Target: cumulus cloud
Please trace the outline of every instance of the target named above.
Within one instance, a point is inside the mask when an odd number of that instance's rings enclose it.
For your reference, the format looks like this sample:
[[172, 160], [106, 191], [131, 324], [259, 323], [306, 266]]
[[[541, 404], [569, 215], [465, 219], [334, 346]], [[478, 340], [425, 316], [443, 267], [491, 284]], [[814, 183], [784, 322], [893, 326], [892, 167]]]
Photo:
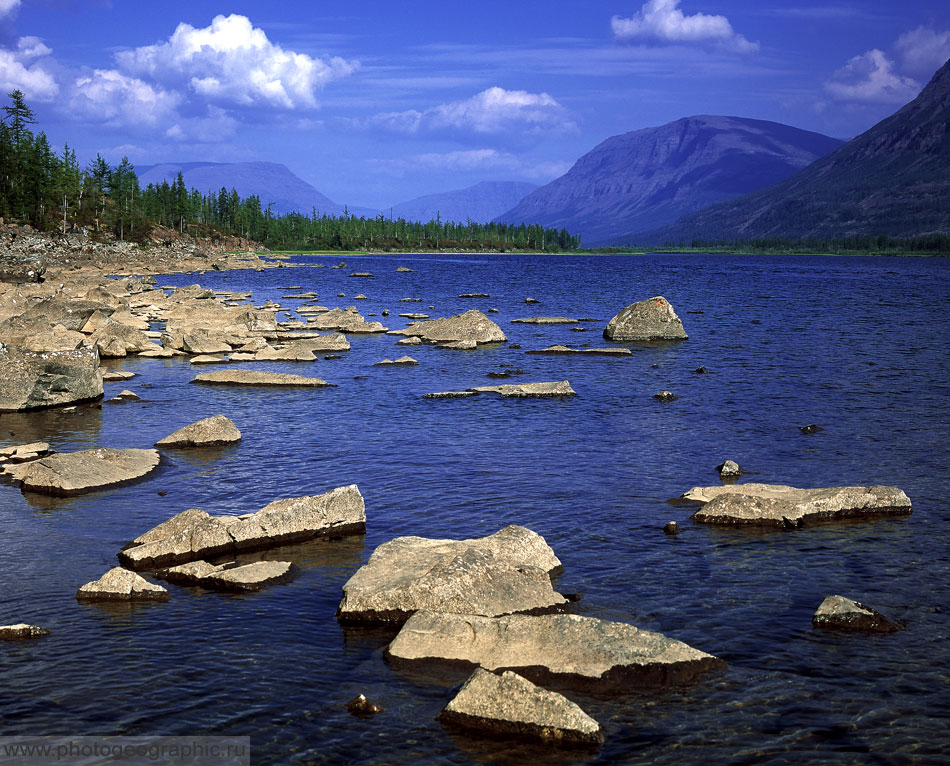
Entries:
[[166, 42], [118, 53], [116, 57], [120, 69], [140, 77], [147, 77], [170, 87], [183, 87], [209, 101], [238, 106], [266, 105], [287, 110], [314, 108], [317, 104], [315, 94], [329, 82], [352, 74], [359, 66], [358, 62], [335, 57], [325, 60], [286, 50], [270, 41], [261, 29], [254, 28], [247, 17], [234, 14], [215, 17], [209, 26], [199, 29], [182, 22]]
[[165, 137], [173, 141], [186, 142], [213, 143], [232, 136], [237, 132], [238, 122], [224, 110], [218, 107], [210, 106], [206, 117], [180, 118], [164, 132]]
[[758, 52], [759, 44], [752, 42], [734, 31], [729, 21], [725, 16], [700, 13], [686, 15], [678, 8], [680, 0], [648, 0], [634, 16], [629, 18], [614, 16], [610, 22], [616, 40], [627, 42], [642, 42], [658, 44], [712, 44], [727, 50], [740, 53]]
[[918, 94], [921, 84], [913, 79], [896, 72], [894, 64], [882, 50], [874, 49], [849, 60], [846, 65], [837, 71], [825, 85], [825, 90], [837, 100], [868, 103], [901, 104], [910, 100]]
[[399, 133], [468, 133], [478, 135], [494, 135], [523, 133], [562, 132], [574, 129], [574, 124], [567, 119], [564, 108], [548, 93], [531, 93], [521, 90], [508, 90], [493, 86], [468, 99], [439, 105], [424, 111], [409, 110], [402, 112], [380, 114], [370, 119], [369, 125]]
[[901, 35], [894, 46], [902, 65], [902, 69], [918, 76], [928, 77], [950, 59], [950, 31], [939, 32], [931, 28], [922, 26]]
[[164, 123], [175, 115], [175, 111], [181, 99], [177, 93], [163, 90], [135, 77], [131, 77], [115, 70], [97, 70], [77, 77], [71, 87], [70, 107], [77, 116], [114, 126], [153, 126]]
[[511, 153], [488, 148], [445, 152], [422, 153], [405, 158], [393, 160], [378, 160], [373, 162], [375, 168], [399, 176], [418, 171], [437, 172], [503, 171], [516, 174], [522, 177], [546, 181], [562, 175], [569, 169], [571, 163], [565, 162], [524, 158]]
[[11, 14], [21, 6], [21, 0], [0, 0], [0, 18], [6, 17], [6, 16]]
[[18, 40], [16, 49], [0, 49], [0, 90], [4, 93], [17, 89], [23, 91], [28, 101], [48, 102], [54, 99], [59, 92], [59, 86], [53, 73], [49, 68], [49, 57], [52, 52], [38, 37], [23, 37]]

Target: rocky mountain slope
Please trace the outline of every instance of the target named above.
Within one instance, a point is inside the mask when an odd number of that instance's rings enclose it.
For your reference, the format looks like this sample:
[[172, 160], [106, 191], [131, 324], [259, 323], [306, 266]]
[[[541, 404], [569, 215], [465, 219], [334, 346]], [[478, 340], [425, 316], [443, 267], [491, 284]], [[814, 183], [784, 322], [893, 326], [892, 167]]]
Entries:
[[578, 160], [568, 173], [537, 190], [495, 220], [511, 223], [538, 223], [548, 227], [564, 228], [581, 236], [586, 246], [618, 243], [634, 233], [672, 222], [685, 213], [776, 183], [841, 145], [840, 140], [773, 122], [741, 118], [703, 115], [681, 119], [660, 127], [640, 130], [609, 138]]
[[889, 117], [820, 160], [778, 184], [725, 204], [717, 205], [684, 217], [672, 225], [630, 239], [647, 243], [690, 241], [695, 238], [730, 241], [753, 237], [828, 238], [884, 234], [898, 238], [950, 232], [950, 60], [946, 62], [914, 100]]

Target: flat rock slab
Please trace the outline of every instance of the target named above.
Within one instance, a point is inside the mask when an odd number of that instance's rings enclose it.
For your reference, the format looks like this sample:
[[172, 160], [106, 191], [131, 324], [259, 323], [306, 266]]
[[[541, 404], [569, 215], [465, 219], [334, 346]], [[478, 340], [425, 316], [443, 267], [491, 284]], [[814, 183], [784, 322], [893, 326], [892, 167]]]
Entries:
[[0, 641], [16, 641], [34, 639], [50, 635], [51, 631], [41, 627], [24, 623], [19, 624], [0, 626]]
[[199, 509], [190, 509], [180, 513], [137, 538], [119, 554], [120, 563], [133, 569], [140, 570], [171, 566], [202, 559], [307, 540], [320, 536], [339, 536], [364, 532], [366, 519], [363, 499], [356, 485], [349, 485], [320, 495], [283, 499], [270, 503], [258, 512], [242, 516], [214, 517]]
[[0, 463], [9, 464], [17, 464], [32, 461], [47, 456], [52, 451], [48, 442], [34, 442], [27, 444], [14, 446], [0, 449]]
[[196, 365], [221, 364], [226, 364], [231, 360], [227, 357], [208, 355], [201, 355], [192, 358], [190, 361], [191, 364]]
[[166, 601], [170, 599], [170, 595], [166, 589], [160, 586], [149, 582], [136, 573], [120, 567], [115, 567], [105, 574], [98, 580], [83, 585], [76, 593], [76, 599], [90, 601]]
[[59, 453], [38, 460], [7, 468], [4, 474], [20, 485], [22, 490], [57, 496], [71, 496], [125, 484], [144, 477], [159, 465], [160, 456], [157, 450], [99, 448], [71, 453]]
[[688, 337], [679, 318], [670, 303], [663, 296], [657, 296], [630, 305], [623, 309], [608, 322], [603, 334], [605, 339], [616, 341], [647, 341], [688, 339]]
[[680, 500], [704, 504], [692, 517], [698, 522], [723, 525], [753, 525], [783, 527], [798, 527], [808, 522], [842, 519], [871, 519], [883, 516], [908, 515], [912, 512], [911, 501], [903, 491], [895, 487], [877, 486], [866, 487], [852, 486], [815, 489], [800, 489], [788, 486], [752, 483], [723, 486], [696, 487], [683, 494]]
[[225, 445], [235, 443], [241, 440], [242, 436], [240, 431], [230, 419], [223, 415], [216, 415], [185, 426], [157, 442], [155, 447], [172, 448], [188, 448]]
[[821, 629], [858, 632], [889, 633], [904, 630], [904, 626], [889, 619], [879, 612], [868, 606], [839, 595], [833, 595], [825, 598], [812, 618], [812, 624]]
[[418, 610], [425, 609], [464, 614], [496, 615], [555, 609], [567, 604], [567, 599], [553, 589], [551, 573], [560, 570], [560, 562], [541, 536], [523, 527], [511, 525], [485, 538], [455, 540], [402, 537], [380, 545], [367, 562], [343, 586], [344, 595], [337, 612], [341, 622], [401, 623]]
[[445, 724], [498, 735], [532, 739], [549, 745], [582, 746], [601, 744], [604, 738], [602, 727], [577, 705], [562, 695], [539, 687], [517, 674], [509, 671], [497, 674], [478, 668], [466, 682], [457, 695], [439, 714], [438, 719]]
[[478, 310], [471, 310], [462, 314], [450, 317], [426, 321], [414, 322], [404, 329], [393, 331], [389, 334], [420, 337], [424, 340], [435, 343], [446, 343], [466, 341], [481, 344], [496, 342], [505, 342], [507, 338], [499, 326]]
[[469, 390], [479, 393], [494, 393], [504, 397], [551, 397], [572, 396], [576, 395], [569, 382], [565, 381], [516, 384], [506, 384], [491, 386], [476, 387]]
[[120, 371], [113, 370], [113, 371], [102, 372], [102, 378], [104, 382], [111, 382], [124, 381], [136, 376], [136, 372]]
[[476, 665], [492, 671], [513, 670], [538, 683], [557, 682], [589, 690], [620, 690], [632, 684], [668, 684], [689, 681], [704, 672], [725, 665], [720, 659], [660, 634], [641, 630], [632, 625], [570, 614], [514, 615], [491, 617], [420, 610], [409, 619], [387, 649], [387, 657], [393, 662], [420, 663], [436, 661]]
[[155, 576], [173, 583], [183, 585], [198, 585], [211, 589], [239, 592], [251, 592], [260, 590], [269, 585], [285, 582], [293, 578], [297, 570], [292, 562], [280, 561], [261, 561], [239, 566], [233, 563], [218, 565], [213, 565], [205, 561], [195, 561], [157, 572]]
[[512, 323], [517, 323], [543, 325], [570, 324], [576, 324], [578, 320], [576, 319], [564, 317], [528, 317], [526, 318], [520, 318], [512, 320]]
[[420, 363], [411, 357], [407, 356], [403, 356], [394, 360], [386, 359], [376, 363], [374, 366], [412, 366], [417, 365]]
[[478, 396], [478, 392], [474, 391], [449, 391], [445, 392], [435, 392], [424, 394], [421, 398], [430, 399], [455, 399], [468, 398]]
[[529, 354], [550, 354], [573, 355], [601, 355], [618, 357], [621, 356], [632, 356], [632, 350], [625, 348], [573, 348], [563, 345], [553, 345], [544, 349], [538, 350], [529, 350], [524, 353]]
[[260, 372], [248, 370], [217, 370], [212, 372], [200, 374], [191, 382], [200, 384], [221, 385], [268, 386], [275, 387], [324, 387], [329, 384], [322, 379], [283, 373], [265, 372]]

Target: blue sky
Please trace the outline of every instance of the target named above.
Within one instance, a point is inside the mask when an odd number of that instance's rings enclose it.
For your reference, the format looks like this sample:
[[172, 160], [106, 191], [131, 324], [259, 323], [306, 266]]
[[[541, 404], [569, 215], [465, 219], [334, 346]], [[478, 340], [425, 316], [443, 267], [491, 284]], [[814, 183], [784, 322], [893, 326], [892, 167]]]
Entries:
[[189, 0], [0, 0], [0, 89], [23, 89], [55, 148], [68, 141], [86, 163], [98, 152], [115, 164], [125, 154], [138, 166], [166, 161], [280, 161], [339, 203], [381, 208], [423, 194], [464, 187], [485, 180], [524, 180], [542, 184], [565, 172], [578, 157], [609, 136], [696, 114], [723, 114], [772, 120], [844, 138], [860, 133], [913, 97], [950, 54], [950, 4], [944, 0], [863, 1], [772, 0], [482, 0], [463, 3], [425, 0], [337, 2], [286, 0], [271, 2]]

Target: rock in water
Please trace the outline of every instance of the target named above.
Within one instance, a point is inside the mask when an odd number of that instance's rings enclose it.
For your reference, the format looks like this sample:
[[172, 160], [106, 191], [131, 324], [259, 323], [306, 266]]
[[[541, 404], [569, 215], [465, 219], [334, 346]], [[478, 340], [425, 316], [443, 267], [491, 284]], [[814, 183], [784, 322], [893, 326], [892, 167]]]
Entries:
[[198, 509], [190, 509], [180, 513], [137, 538], [119, 554], [119, 561], [133, 569], [140, 570], [174, 565], [201, 559], [307, 540], [319, 536], [338, 536], [362, 533], [365, 529], [365, 509], [363, 499], [356, 485], [349, 485], [320, 495], [285, 499], [272, 502], [258, 512], [239, 517], [214, 517]]
[[384, 712], [384, 709], [373, 703], [363, 694], [359, 694], [348, 702], [345, 706], [350, 713], [359, 717], [364, 717]]
[[223, 415], [217, 415], [197, 421], [182, 428], [157, 442], [155, 447], [174, 448], [184, 448], [225, 445], [238, 442], [242, 438], [241, 433], [232, 421]]
[[688, 337], [679, 318], [670, 303], [664, 297], [658, 296], [629, 305], [622, 310], [608, 322], [603, 334], [605, 339], [617, 341], [647, 341], [688, 339]]
[[499, 326], [478, 310], [471, 310], [462, 314], [447, 318], [412, 323], [404, 329], [393, 331], [389, 334], [419, 337], [426, 341], [437, 343], [445, 343], [469, 341], [478, 344], [497, 342], [505, 342], [507, 338]]
[[219, 370], [198, 375], [192, 382], [201, 384], [294, 387], [323, 387], [328, 385], [327, 381], [315, 378], [283, 373], [265, 372], [237, 369], [239, 370]]
[[815, 626], [823, 629], [862, 632], [890, 633], [904, 630], [903, 626], [890, 620], [880, 613], [870, 607], [839, 595], [833, 595], [825, 598], [811, 620]]
[[504, 397], [549, 397], [572, 396], [576, 395], [569, 382], [565, 381], [518, 384], [505, 384], [493, 386], [476, 387], [468, 390], [479, 393], [494, 393]]
[[624, 688], [632, 684], [666, 684], [687, 681], [708, 670], [725, 665], [720, 659], [660, 634], [641, 630], [631, 625], [571, 614], [511, 615], [494, 618], [469, 614], [454, 614], [432, 611], [419, 611], [409, 619], [387, 649], [387, 658], [397, 663], [422, 663], [436, 661], [472, 664], [493, 671], [511, 669], [538, 683], [554, 681], [593, 691]]
[[214, 589], [241, 592], [251, 592], [260, 590], [269, 585], [286, 582], [293, 578], [297, 570], [293, 562], [279, 561], [261, 561], [235, 567], [218, 569], [199, 579], [197, 584]]
[[41, 627], [24, 623], [10, 625], [0, 626], [0, 641], [17, 641], [38, 638], [50, 635], [51, 631]]
[[0, 412], [40, 409], [96, 400], [103, 396], [102, 376], [99, 367], [99, 355], [95, 348], [84, 348], [68, 351], [37, 353], [0, 344]]
[[683, 494], [681, 500], [704, 504], [691, 518], [699, 522], [724, 525], [751, 525], [789, 527], [797, 527], [811, 521], [824, 521], [845, 518], [863, 518], [870, 519], [890, 515], [909, 515], [912, 511], [911, 500], [899, 488], [882, 486], [862, 487], [853, 486], [816, 489], [800, 489], [788, 486], [751, 483], [739, 485], [707, 487], [696, 487]]
[[488, 537], [463, 540], [429, 539], [417, 537], [401, 537], [378, 546], [367, 563], [343, 585], [344, 595], [337, 614], [341, 622], [403, 622], [417, 610], [425, 609], [464, 614], [496, 615], [555, 609], [567, 603], [567, 599], [552, 588], [551, 573], [560, 569], [560, 562], [541, 536], [523, 527], [511, 525]]
[[441, 722], [470, 729], [508, 736], [524, 737], [555, 745], [598, 745], [604, 738], [601, 726], [578, 706], [560, 694], [539, 687], [515, 673], [506, 671], [498, 675], [479, 667], [466, 682], [457, 695], [443, 710], [438, 717]]
[[71, 496], [128, 483], [145, 476], [159, 465], [160, 457], [157, 450], [98, 448], [71, 453], [59, 453], [28, 463], [7, 468], [6, 475], [19, 484], [23, 490], [57, 496]]
[[741, 475], [742, 471], [737, 463], [731, 460], [727, 460], [715, 468], [722, 478], [735, 478]]
[[166, 601], [170, 599], [170, 595], [165, 588], [149, 582], [136, 573], [116, 566], [98, 580], [85, 584], [77, 591], [76, 598], [80, 600], [93, 601]]

